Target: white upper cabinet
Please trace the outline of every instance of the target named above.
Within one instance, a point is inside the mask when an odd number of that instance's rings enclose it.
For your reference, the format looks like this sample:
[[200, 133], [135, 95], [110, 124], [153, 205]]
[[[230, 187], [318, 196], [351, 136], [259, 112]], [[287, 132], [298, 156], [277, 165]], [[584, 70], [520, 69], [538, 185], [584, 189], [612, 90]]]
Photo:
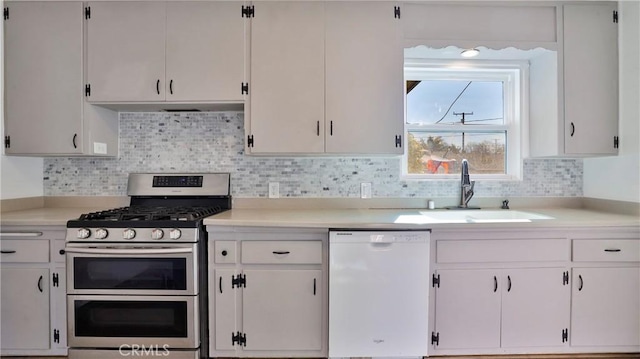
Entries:
[[247, 153], [254, 154], [286, 153], [291, 154], [401, 154], [403, 126], [403, 70], [402, 39], [399, 19], [394, 16], [396, 4], [392, 2], [260, 2], [255, 5], [255, 14], [251, 21], [250, 113], [245, 116], [245, 127], [247, 134]]
[[5, 122], [5, 154], [10, 155], [32, 155], [36, 156], [59, 155], [86, 155], [113, 156], [117, 154], [118, 119], [115, 112], [92, 106], [84, 102], [83, 65], [83, 23], [82, 2], [5, 2], [8, 17], [4, 22], [4, 52], [5, 96], [4, 100]]
[[247, 133], [253, 144], [248, 150], [252, 153], [324, 153], [324, 74], [324, 2], [260, 2], [254, 5], [255, 16], [251, 21], [251, 49], [250, 116], [245, 116]]
[[244, 20], [241, 15], [242, 3], [220, 2], [147, 2], [92, 2], [87, 5], [87, 83], [90, 87], [89, 101], [99, 103], [155, 102], [159, 101], [176, 102], [217, 102], [232, 101], [239, 102], [243, 100], [241, 88], [244, 77]]
[[166, 57], [166, 69], [165, 92], [167, 101], [244, 101], [241, 86], [245, 73], [244, 52], [244, 21], [241, 15], [241, 4], [233, 2], [171, 2], [167, 4]]
[[617, 23], [613, 21], [616, 2], [609, 4], [596, 4], [564, 5], [564, 69], [564, 150], [567, 155], [617, 154], [617, 145], [614, 147], [614, 137], [618, 135], [618, 48]]
[[556, 4], [548, 3], [535, 4], [531, 3], [512, 6], [501, 4], [487, 4], [451, 3], [447, 4], [409, 3], [403, 6], [404, 10], [402, 14], [404, 38], [415, 45], [421, 44], [464, 47], [486, 46], [492, 48], [500, 48], [508, 46], [519, 48], [528, 48], [553, 44], [557, 41], [556, 20]]
[[327, 153], [403, 154], [402, 137], [404, 129], [403, 90], [403, 57], [401, 24], [394, 12], [397, 4], [390, 2], [359, 3], [355, 2], [327, 2], [326, 9], [325, 67], [326, 71], [326, 115], [325, 132]]
[[165, 52], [166, 4], [162, 2], [95, 2], [89, 3], [87, 10], [91, 13], [87, 16], [87, 82], [90, 87], [90, 95], [86, 98], [92, 102], [141, 101], [162, 101], [165, 97], [164, 87], [165, 75]]

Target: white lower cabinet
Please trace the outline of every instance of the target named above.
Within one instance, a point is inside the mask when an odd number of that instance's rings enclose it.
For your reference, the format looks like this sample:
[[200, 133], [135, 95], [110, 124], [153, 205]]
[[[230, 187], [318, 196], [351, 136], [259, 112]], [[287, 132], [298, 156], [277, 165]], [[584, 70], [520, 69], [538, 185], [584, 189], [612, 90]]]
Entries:
[[322, 292], [320, 288], [322, 278], [321, 270], [246, 270], [247, 286], [243, 290], [243, 330], [247, 337], [245, 351], [254, 350], [308, 350], [319, 351], [322, 347]]
[[209, 259], [210, 263], [209, 282], [210, 334], [209, 357], [324, 357], [327, 352], [327, 274], [325, 267], [327, 233], [312, 233], [292, 234], [285, 231], [274, 236], [266, 233], [214, 232], [209, 235]]
[[574, 267], [572, 271], [572, 303], [571, 320], [572, 324], [571, 345], [587, 350], [612, 351], [634, 349], [640, 352], [640, 240], [636, 238], [632, 239], [616, 236], [615, 234], [604, 238], [584, 239], [574, 239], [572, 243]]
[[606, 268], [595, 268], [573, 268], [572, 306], [571, 319], [572, 325], [571, 346], [640, 346], [640, 267]]
[[435, 292], [436, 302], [435, 325], [432, 342], [437, 349], [461, 349], [515, 347], [560, 346], [568, 340], [565, 334], [569, 326], [569, 292], [568, 279], [565, 283], [562, 278], [568, 278], [568, 272], [563, 268], [521, 268], [519, 269], [462, 269], [440, 270], [436, 272], [437, 283]]
[[0, 278], [2, 284], [1, 301], [1, 315], [2, 319], [1, 326], [2, 335], [0, 342], [1, 349], [49, 349], [50, 344], [49, 337], [49, 289], [49, 268], [2, 268]]
[[64, 242], [65, 228], [41, 227], [11, 227], [5, 226], [0, 233], [1, 260], [0, 269], [0, 315], [1, 319], [0, 356], [30, 356], [67, 355], [66, 330], [66, 292], [64, 260], [64, 255], [60, 253], [59, 244]]

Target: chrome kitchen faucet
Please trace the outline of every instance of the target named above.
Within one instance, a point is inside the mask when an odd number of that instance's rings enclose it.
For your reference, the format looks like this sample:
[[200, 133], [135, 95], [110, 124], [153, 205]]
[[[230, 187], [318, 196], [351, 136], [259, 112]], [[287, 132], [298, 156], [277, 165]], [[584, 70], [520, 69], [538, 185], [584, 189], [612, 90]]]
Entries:
[[475, 181], [470, 181], [469, 174], [468, 161], [464, 158], [461, 163], [461, 194], [459, 208], [468, 208], [468, 203], [474, 195], [474, 189]]

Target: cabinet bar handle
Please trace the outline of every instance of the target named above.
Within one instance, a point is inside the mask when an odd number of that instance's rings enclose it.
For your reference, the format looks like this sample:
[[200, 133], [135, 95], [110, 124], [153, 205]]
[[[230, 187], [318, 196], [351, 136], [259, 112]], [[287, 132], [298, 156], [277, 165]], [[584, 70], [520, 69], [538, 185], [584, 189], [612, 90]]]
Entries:
[[317, 136], [320, 136], [320, 124], [318, 120], [317, 123]]
[[42, 274], [39, 278], [37, 285], [38, 288], [40, 292], [43, 292], [42, 283], [43, 278]]
[[613, 248], [611, 249], [604, 249], [605, 252], [621, 252], [621, 249]]
[[580, 292], [583, 288], [583, 279], [581, 275], [577, 276], [579, 277], [579, 285], [578, 289]]
[[507, 291], [510, 292], [511, 288], [511, 280], [510, 276], [507, 276], [508, 282], [508, 287]]
[[173, 85], [173, 78], [172, 80], [171, 78], [169, 87], [170, 91], [170, 94], [173, 94], [172, 83]]
[[332, 137], [333, 133], [333, 121], [330, 121], [330, 134]]
[[160, 79], [158, 79], [156, 85], [157, 94], [159, 95], [160, 93]]
[[24, 232], [0, 232], [0, 237], [39, 237], [43, 235], [43, 232], [33, 231], [26, 231]]
[[77, 134], [78, 133], [74, 134], [72, 141], [72, 143], [75, 150], [77, 147], [76, 141], [77, 137]]
[[291, 252], [287, 251], [273, 251], [272, 253], [276, 255], [281, 255], [288, 254]]
[[16, 250], [1, 250], [0, 252], [3, 254], [11, 254], [16, 253]]
[[498, 288], [498, 283], [497, 278], [498, 277], [494, 276], [494, 290], [492, 291], [496, 292]]
[[313, 287], [313, 294], [315, 297], [316, 293], [316, 278], [314, 278]]
[[573, 122], [571, 122], [571, 131], [570, 136], [573, 137], [575, 132], [575, 126]]
[[222, 276], [220, 276], [219, 279], [219, 292], [222, 293], [223, 293], [222, 286]]

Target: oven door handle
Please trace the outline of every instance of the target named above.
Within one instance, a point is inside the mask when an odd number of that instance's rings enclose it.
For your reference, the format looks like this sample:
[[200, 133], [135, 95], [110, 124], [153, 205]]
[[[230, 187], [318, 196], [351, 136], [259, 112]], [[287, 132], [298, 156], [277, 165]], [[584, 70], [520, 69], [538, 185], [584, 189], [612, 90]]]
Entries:
[[65, 249], [66, 253], [91, 254], [118, 255], [137, 255], [160, 254], [173, 254], [192, 253], [194, 249], [190, 248], [152, 248], [130, 249], [122, 249], [100, 248], [79, 248], [67, 247]]

